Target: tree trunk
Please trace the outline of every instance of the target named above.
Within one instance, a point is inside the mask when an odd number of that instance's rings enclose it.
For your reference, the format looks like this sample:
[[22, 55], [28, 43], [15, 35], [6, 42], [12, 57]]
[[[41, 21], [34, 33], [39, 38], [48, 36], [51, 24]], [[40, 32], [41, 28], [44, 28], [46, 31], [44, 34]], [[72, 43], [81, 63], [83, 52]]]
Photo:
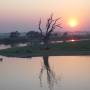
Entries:
[[49, 47], [48, 43], [48, 39], [44, 39], [43, 41], [44, 43], [43, 47], [45, 48], [43, 49], [49, 49], [48, 45]]
[[49, 49], [49, 35], [46, 35], [43, 40], [44, 44], [43, 47], [44, 45], [44, 49]]

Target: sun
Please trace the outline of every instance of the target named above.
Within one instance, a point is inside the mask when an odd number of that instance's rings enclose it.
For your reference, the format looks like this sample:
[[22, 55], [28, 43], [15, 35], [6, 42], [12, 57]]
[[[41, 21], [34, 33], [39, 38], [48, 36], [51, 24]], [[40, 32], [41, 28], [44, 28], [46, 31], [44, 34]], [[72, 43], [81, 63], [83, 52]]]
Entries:
[[76, 18], [72, 18], [68, 20], [68, 25], [71, 27], [76, 27], [78, 24], [78, 20]]

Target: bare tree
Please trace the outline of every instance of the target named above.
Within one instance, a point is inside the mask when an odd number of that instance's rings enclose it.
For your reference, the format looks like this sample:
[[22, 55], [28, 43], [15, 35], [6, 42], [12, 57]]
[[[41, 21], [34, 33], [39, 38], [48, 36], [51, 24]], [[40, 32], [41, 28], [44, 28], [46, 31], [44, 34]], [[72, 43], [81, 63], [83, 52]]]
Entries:
[[62, 28], [61, 25], [62, 24], [57, 22], [62, 18], [59, 18], [53, 19], [53, 15], [52, 13], [48, 19], [47, 18], [46, 29], [45, 34], [43, 36], [43, 31], [41, 27], [42, 22], [40, 18], [39, 25], [39, 27], [38, 27], [40, 31], [41, 35], [41, 38], [44, 44], [44, 48], [46, 48], [47, 50], [49, 42], [49, 37], [50, 39], [51, 34], [57, 27]]

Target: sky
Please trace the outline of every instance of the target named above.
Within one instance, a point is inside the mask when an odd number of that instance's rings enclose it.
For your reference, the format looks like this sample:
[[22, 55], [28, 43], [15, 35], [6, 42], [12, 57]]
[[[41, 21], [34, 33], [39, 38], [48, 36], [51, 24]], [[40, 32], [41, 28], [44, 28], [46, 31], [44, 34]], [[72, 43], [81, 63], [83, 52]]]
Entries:
[[[90, 0], [0, 0], [0, 32], [9, 32], [18, 30], [18, 31], [22, 32], [26, 32], [32, 30], [37, 30], [38, 28], [38, 22], [40, 18], [42, 19], [43, 23], [44, 26], [45, 24], [45, 22], [52, 12], [54, 14], [54, 18], [62, 17], [60, 23], [62, 23], [63, 30], [68, 31], [90, 31]], [[69, 23], [70, 21], [71, 25], [74, 21], [71, 20], [73, 19], [77, 21], [77, 25], [74, 27], [72, 27]], [[61, 29], [60, 31], [62, 31]]]

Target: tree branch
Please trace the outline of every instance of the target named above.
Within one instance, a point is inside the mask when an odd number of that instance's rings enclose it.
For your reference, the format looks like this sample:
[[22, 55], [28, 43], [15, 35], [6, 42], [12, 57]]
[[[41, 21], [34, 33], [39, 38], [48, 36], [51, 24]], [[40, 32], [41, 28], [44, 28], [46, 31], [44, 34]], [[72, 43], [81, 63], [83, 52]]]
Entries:
[[41, 25], [41, 18], [40, 18], [38, 30], [39, 29], [41, 33], [41, 37], [42, 36], [42, 32]]
[[53, 12], [49, 18], [48, 18], [46, 26], [46, 34], [47, 34], [50, 28], [52, 23], [53, 23]]

